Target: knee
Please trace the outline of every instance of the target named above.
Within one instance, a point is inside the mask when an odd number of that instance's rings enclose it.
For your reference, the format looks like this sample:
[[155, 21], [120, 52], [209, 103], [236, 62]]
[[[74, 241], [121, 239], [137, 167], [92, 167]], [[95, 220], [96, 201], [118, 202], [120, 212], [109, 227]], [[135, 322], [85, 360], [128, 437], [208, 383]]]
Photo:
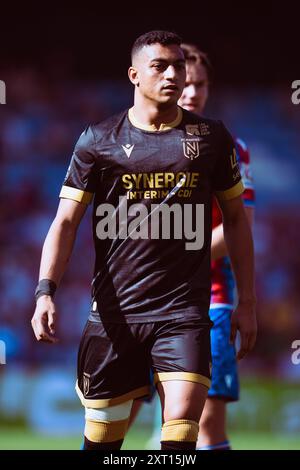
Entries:
[[164, 412], [164, 422], [168, 421], [184, 419], [199, 422], [200, 417], [201, 413], [201, 409], [196, 403], [188, 402], [190, 403], [178, 403], [174, 404], [170, 407], [165, 407]]
[[185, 407], [181, 404], [177, 403], [170, 407], [165, 407], [163, 413], [165, 422], [181, 419], [188, 419], [187, 412], [187, 407]]
[[224, 423], [223, 413], [219, 412], [212, 406], [206, 406], [200, 420], [200, 433], [204, 435], [211, 436], [217, 433], [223, 432], [225, 424]]
[[215, 428], [216, 426], [216, 422], [215, 415], [212, 413], [206, 413], [202, 415], [200, 422], [201, 431], [206, 434], [211, 434]]

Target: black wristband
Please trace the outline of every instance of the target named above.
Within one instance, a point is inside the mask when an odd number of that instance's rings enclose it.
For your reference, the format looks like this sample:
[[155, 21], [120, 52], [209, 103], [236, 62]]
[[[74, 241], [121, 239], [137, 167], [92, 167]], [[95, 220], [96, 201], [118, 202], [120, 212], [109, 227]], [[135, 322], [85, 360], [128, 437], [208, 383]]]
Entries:
[[55, 292], [57, 287], [54, 281], [47, 279], [44, 279], [40, 280], [36, 288], [35, 293], [35, 297], [36, 301], [43, 295], [48, 295], [52, 297], [54, 296]]

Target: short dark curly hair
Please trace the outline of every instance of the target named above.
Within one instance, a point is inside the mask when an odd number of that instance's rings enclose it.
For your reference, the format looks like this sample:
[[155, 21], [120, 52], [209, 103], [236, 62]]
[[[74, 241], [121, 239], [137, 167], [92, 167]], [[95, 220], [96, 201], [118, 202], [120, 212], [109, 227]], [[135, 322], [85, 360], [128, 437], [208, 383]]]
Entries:
[[141, 48], [145, 46], [157, 43], [163, 45], [170, 45], [175, 44], [181, 46], [182, 40], [176, 33], [168, 31], [159, 30], [155, 30], [144, 34], [138, 37], [135, 41], [132, 47], [131, 54], [132, 59]]

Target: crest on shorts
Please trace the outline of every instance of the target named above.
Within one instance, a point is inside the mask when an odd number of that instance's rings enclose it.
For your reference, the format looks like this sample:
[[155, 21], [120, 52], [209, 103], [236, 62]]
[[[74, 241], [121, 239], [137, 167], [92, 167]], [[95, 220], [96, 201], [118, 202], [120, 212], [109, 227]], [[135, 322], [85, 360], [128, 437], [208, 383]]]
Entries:
[[183, 149], [184, 155], [191, 160], [195, 159], [195, 158], [199, 157], [200, 153], [200, 147], [199, 142], [201, 142], [197, 139], [182, 139]]
[[84, 372], [83, 375], [83, 391], [85, 397], [88, 393], [90, 388], [90, 374], [88, 374]]

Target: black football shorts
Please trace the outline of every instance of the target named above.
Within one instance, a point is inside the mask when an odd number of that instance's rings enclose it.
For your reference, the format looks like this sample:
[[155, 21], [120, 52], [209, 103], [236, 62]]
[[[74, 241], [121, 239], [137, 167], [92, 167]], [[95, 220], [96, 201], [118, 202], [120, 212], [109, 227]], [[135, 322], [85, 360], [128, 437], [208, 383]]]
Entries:
[[78, 377], [76, 389], [83, 405], [92, 408], [102, 408], [119, 404], [132, 399], [144, 397], [150, 394], [150, 370], [152, 369], [155, 383], [170, 380], [185, 380], [200, 383], [210, 388], [210, 382], [211, 355], [210, 348], [210, 330], [212, 324], [208, 318], [204, 320], [187, 320], [181, 319], [160, 321], [151, 323], [139, 323], [133, 324], [93, 322], [88, 321], [83, 332], [78, 355]]

